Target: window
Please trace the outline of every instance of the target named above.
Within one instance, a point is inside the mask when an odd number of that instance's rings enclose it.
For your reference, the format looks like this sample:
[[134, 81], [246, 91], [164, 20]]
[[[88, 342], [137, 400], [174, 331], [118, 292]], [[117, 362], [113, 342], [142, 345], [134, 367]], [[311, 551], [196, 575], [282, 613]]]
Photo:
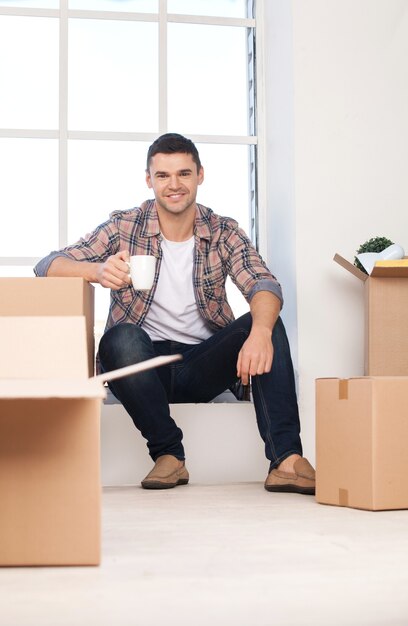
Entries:
[[[198, 201], [213, 208], [216, 212], [234, 217], [255, 240], [256, 177], [255, 172], [256, 145], [254, 76], [255, 0], [60, 0], [0, 0], [0, 148], [2, 227], [0, 231], [0, 276], [32, 276], [32, 266], [50, 251], [71, 243], [106, 219], [112, 210], [131, 208], [151, 196], [144, 179], [145, 156], [149, 144], [162, 132], [174, 131], [187, 135], [196, 143], [205, 169], [206, 179], [199, 191]], [[108, 291], [97, 287], [97, 318], [104, 320], [107, 311]], [[237, 313], [241, 310], [240, 295], [233, 294], [231, 302]]]

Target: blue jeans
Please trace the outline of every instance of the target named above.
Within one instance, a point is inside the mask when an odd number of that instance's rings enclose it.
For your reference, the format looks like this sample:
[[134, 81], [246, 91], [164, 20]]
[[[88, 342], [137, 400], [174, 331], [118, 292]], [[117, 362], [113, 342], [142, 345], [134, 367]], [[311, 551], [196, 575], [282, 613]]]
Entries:
[[[137, 428], [146, 440], [150, 455], [154, 461], [161, 455], [170, 454], [180, 459], [185, 458], [182, 442], [182, 432], [170, 415], [169, 403], [195, 403], [208, 402], [237, 382], [236, 366], [239, 351], [250, 333], [252, 321], [251, 314], [247, 313], [199, 344], [184, 344], [174, 341], [152, 342], [147, 333], [139, 326], [127, 323], [114, 326], [103, 335], [99, 348], [99, 357], [103, 371], [108, 371], [161, 355], [181, 353], [184, 359], [146, 372], [112, 381], [109, 385], [113, 393], [126, 409]], [[270, 462], [270, 470], [293, 453], [302, 454], [299, 417], [291, 354], [283, 322], [279, 317], [273, 331], [272, 340], [274, 348], [274, 358], [271, 372], [252, 377], [252, 393], [259, 432], [265, 444], [265, 453]]]

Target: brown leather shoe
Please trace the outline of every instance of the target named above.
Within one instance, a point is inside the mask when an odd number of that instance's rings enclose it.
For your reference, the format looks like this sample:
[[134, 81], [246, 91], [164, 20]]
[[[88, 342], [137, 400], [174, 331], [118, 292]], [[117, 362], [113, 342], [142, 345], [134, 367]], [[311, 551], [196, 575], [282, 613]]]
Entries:
[[307, 459], [302, 457], [294, 463], [294, 473], [289, 473], [274, 469], [269, 473], [264, 485], [266, 490], [274, 492], [291, 492], [311, 495], [315, 495], [315, 471]]
[[154, 467], [141, 483], [142, 487], [146, 489], [167, 489], [172, 488], [178, 485], [183, 485], [188, 483], [189, 479], [189, 475], [184, 462], [171, 455], [164, 455], [157, 458]]

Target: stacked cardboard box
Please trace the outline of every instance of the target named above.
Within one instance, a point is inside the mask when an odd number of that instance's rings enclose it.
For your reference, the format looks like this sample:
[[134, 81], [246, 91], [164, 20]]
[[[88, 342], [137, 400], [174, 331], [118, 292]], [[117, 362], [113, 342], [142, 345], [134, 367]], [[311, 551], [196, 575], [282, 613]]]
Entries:
[[406, 313], [408, 309], [408, 267], [405, 262], [389, 264], [378, 262], [369, 276], [338, 254], [333, 259], [353, 275], [363, 282], [364, 294], [365, 334], [364, 342], [365, 351], [364, 374], [368, 376], [408, 376], [408, 336], [406, 318]]
[[47, 565], [97, 565], [100, 561], [100, 484], [99, 435], [100, 403], [104, 393], [102, 385], [90, 385], [88, 377], [93, 374], [93, 287], [79, 278], [0, 279], [0, 343], [2, 350], [0, 371], [0, 565], [16, 566]]
[[375, 510], [408, 508], [408, 489], [404, 477], [408, 472], [408, 456], [406, 452], [408, 429], [408, 335], [406, 323], [406, 312], [408, 308], [408, 268], [406, 262], [390, 264], [378, 264], [369, 276], [338, 255], [334, 259], [363, 282], [365, 295], [365, 377], [347, 379], [320, 379], [316, 381], [316, 500], [321, 503]]

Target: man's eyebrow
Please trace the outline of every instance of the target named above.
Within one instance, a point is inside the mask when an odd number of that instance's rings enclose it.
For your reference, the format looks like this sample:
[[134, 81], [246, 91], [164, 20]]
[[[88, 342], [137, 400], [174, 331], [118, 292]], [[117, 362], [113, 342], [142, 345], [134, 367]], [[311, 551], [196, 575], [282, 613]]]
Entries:
[[[176, 173], [179, 175], [185, 173], [192, 173], [192, 169], [190, 168], [183, 168]], [[170, 172], [159, 170], [154, 173], [155, 176], [160, 176], [164, 175], [168, 176]]]

